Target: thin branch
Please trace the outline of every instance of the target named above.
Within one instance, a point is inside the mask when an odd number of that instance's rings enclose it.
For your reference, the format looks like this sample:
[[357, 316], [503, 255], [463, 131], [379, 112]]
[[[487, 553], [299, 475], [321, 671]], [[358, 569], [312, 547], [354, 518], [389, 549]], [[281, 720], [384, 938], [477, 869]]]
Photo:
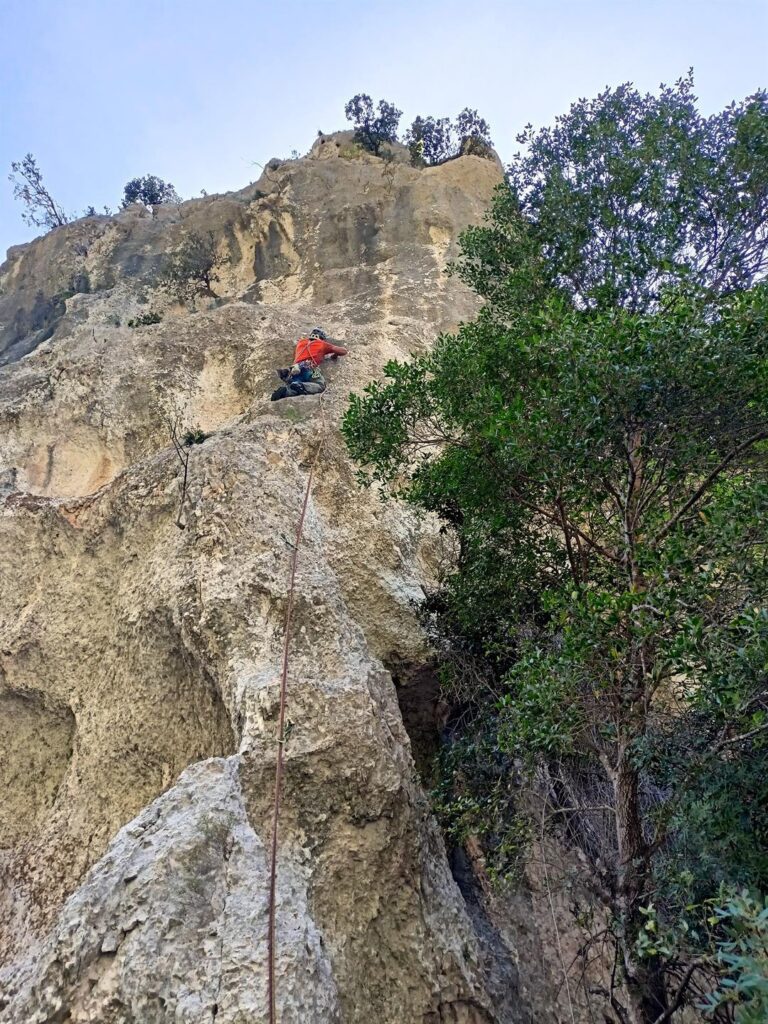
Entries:
[[561, 521], [561, 527], [564, 535], [567, 553], [575, 586], [581, 592], [581, 578], [578, 566], [575, 557], [571, 540], [571, 535], [562, 499], [558, 494], [557, 503]]
[[708, 489], [733, 460], [754, 445], [768, 438], [768, 430], [763, 430], [748, 438], [734, 449], [713, 469], [685, 503], [667, 522], [657, 533], [650, 543], [654, 546], [664, 539], [685, 514], [690, 511]]
[[719, 750], [731, 745], [746, 741], [756, 735], [768, 730], [768, 721], [761, 725], [747, 732], [734, 737], [728, 738], [723, 740], [717, 744], [715, 749]]
[[693, 961], [689, 966], [679, 986], [674, 1000], [671, 1006], [655, 1019], [654, 1024], [666, 1024], [683, 1004], [685, 992], [692, 979], [694, 973], [701, 965], [700, 961]]
[[[621, 564], [621, 559], [616, 555], [612, 553], [574, 524], [572, 520], [568, 520], [569, 529], [589, 546], [603, 557], [617, 564]], [[556, 526], [561, 526], [559, 517], [539, 506], [525, 499], [513, 488], [509, 488], [509, 492], [512, 498], [520, 504], [543, 517], [547, 521]]]
[[622, 1024], [631, 1024], [626, 1008], [620, 1003], [616, 996], [616, 973], [619, 957], [618, 943], [614, 945], [614, 956], [610, 980], [610, 1001], [613, 1009], [619, 1018]]
[[183, 468], [183, 476], [179, 509], [176, 521], [176, 524], [179, 529], [184, 529], [185, 525], [181, 522], [182, 516], [183, 508], [186, 497], [188, 481], [188, 469], [191, 452], [189, 449], [185, 451], [178, 439], [177, 432], [178, 420], [172, 422], [169, 418], [168, 422], [171, 434], [172, 442], [177, 455]]

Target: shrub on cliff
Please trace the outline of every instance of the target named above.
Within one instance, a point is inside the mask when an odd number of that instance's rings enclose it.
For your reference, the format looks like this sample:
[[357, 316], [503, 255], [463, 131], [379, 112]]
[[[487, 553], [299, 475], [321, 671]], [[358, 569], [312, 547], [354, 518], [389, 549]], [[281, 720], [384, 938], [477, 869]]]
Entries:
[[404, 140], [409, 149], [411, 156], [411, 162], [414, 166], [438, 164], [455, 154], [456, 148], [454, 143], [452, 127], [449, 119], [417, 116], [406, 133]]
[[487, 158], [492, 156], [492, 143], [489, 124], [475, 111], [465, 107], [453, 123], [447, 118], [422, 117], [417, 115], [405, 135], [404, 140], [409, 149], [413, 166], [435, 165], [460, 155], [475, 155]]
[[134, 203], [142, 203], [148, 206], [154, 206], [166, 203], [179, 203], [181, 200], [172, 184], [166, 182], [153, 174], [132, 179], [124, 186], [124, 195], [121, 205], [122, 209]]
[[398, 125], [402, 112], [393, 105], [384, 100], [380, 100], [376, 111], [371, 97], [366, 94], [358, 94], [348, 101], [345, 107], [346, 118], [353, 123], [355, 131], [355, 140], [367, 150], [378, 156], [382, 145], [387, 142], [396, 142]]
[[477, 111], [466, 107], [457, 117], [455, 125], [455, 130], [458, 140], [459, 152], [463, 155], [474, 155], [485, 157], [489, 156], [493, 145], [490, 134], [490, 127], [487, 121], [479, 115]]
[[[507, 795], [516, 778], [526, 779], [537, 833], [553, 824], [588, 857], [606, 904], [608, 927], [593, 941], [610, 942], [615, 962], [608, 1002], [620, 1020], [648, 1023], [678, 1019], [682, 1006], [718, 989], [723, 940], [710, 908], [740, 888], [768, 889], [768, 559], [764, 550], [768, 518], [768, 98], [763, 92], [706, 119], [698, 113], [690, 77], [649, 97], [626, 85], [575, 104], [552, 128], [522, 133], [527, 152], [514, 158], [485, 224], [465, 231], [455, 272], [486, 302], [476, 320], [439, 339], [432, 353], [385, 367], [386, 378], [352, 399], [343, 429], [352, 453], [375, 480], [396, 484], [404, 499], [439, 516], [457, 541], [458, 563], [424, 609], [465, 724], [473, 718], [488, 754], [479, 773], [480, 743], [466, 744], [471, 756], [441, 798], [441, 809], [472, 813], [477, 835], [503, 835], [507, 813], [512, 846], [524, 835]], [[736, 962], [725, 988], [739, 987], [738, 1004], [748, 1007], [753, 990]], [[487, 132], [468, 111], [464, 139], [487, 144]]]
[[201, 234], [197, 232], [191, 232], [167, 259], [160, 275], [160, 286], [171, 292], [182, 302], [199, 294], [215, 295], [211, 286], [219, 280], [217, 269], [226, 264], [227, 259], [218, 252], [214, 233]]
[[127, 327], [132, 328], [154, 325], [160, 323], [163, 319], [162, 314], [155, 311], [149, 311], [146, 313], [137, 315], [135, 318], [132, 318], [127, 321]]

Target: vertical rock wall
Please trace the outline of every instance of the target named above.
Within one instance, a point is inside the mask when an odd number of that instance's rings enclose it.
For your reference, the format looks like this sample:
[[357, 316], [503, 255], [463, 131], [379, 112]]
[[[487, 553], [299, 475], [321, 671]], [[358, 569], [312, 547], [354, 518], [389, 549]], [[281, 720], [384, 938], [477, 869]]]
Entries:
[[[113, 218], [87, 218], [12, 252], [0, 271], [0, 541], [0, 779], [7, 797], [0, 815], [0, 1020], [5, 1024], [255, 1023], [266, 1020], [267, 856], [275, 759], [279, 668], [291, 546], [313, 452], [323, 442], [299, 563], [291, 654], [285, 788], [279, 847], [277, 982], [280, 1023], [437, 1024], [530, 1020], [514, 991], [514, 969], [490, 987], [488, 965], [418, 780], [388, 665], [425, 659], [412, 608], [433, 565], [435, 540], [428, 524], [358, 488], [337, 428], [349, 393], [380, 373], [386, 360], [419, 350], [474, 309], [474, 298], [443, 272], [461, 227], [479, 220], [500, 173], [495, 164], [471, 156], [418, 172], [399, 157], [391, 176], [373, 157], [353, 155], [345, 135], [321, 138], [307, 159], [271, 164], [259, 181], [241, 192], [150, 212], [136, 206]], [[229, 261], [211, 295], [184, 309], [156, 287], [164, 256], [192, 231], [211, 231]], [[268, 397], [297, 337], [318, 322], [352, 351], [329, 370], [326, 396], [271, 404]], [[172, 423], [211, 435], [189, 451], [189, 486], [182, 504], [180, 463], [169, 440]], [[158, 325], [130, 328], [126, 322], [150, 309], [163, 315]]]

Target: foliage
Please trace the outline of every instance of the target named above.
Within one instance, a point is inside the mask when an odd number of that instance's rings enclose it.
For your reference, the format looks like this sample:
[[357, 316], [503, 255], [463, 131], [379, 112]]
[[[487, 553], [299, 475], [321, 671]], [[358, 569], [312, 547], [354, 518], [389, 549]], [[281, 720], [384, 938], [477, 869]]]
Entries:
[[580, 101], [551, 128], [537, 132], [529, 126], [518, 138], [527, 148], [508, 167], [511, 190], [536, 245], [545, 253], [550, 283], [561, 285], [581, 307], [597, 308], [616, 305], [639, 311], [660, 300], [666, 288], [687, 283], [719, 293], [746, 287], [766, 270], [766, 221], [768, 217], [768, 132], [766, 128], [767, 95], [762, 92], [707, 119], [697, 112], [691, 76], [663, 89], [658, 97], [641, 97], [629, 84], [603, 93], [591, 101]]
[[447, 117], [439, 119], [417, 116], [406, 133], [404, 141], [408, 145], [411, 156], [411, 162], [414, 166], [435, 165], [457, 156], [469, 154], [487, 157], [492, 156], [492, 142], [488, 123], [478, 115], [477, 111], [465, 108], [452, 123]]
[[396, 172], [396, 162], [395, 155], [390, 148], [381, 151], [382, 165], [382, 178], [385, 183], [385, 192], [387, 196], [391, 196], [393, 192]]
[[124, 196], [120, 206], [124, 208], [134, 203], [141, 203], [147, 206], [153, 206], [170, 203], [179, 203], [181, 200], [173, 185], [165, 182], [154, 174], [132, 179], [124, 186]]
[[358, 94], [348, 101], [345, 107], [346, 118], [353, 123], [355, 131], [355, 139], [361, 146], [375, 155], [379, 155], [383, 143], [397, 141], [397, 129], [402, 112], [393, 105], [384, 100], [380, 100], [375, 111], [371, 97], [366, 94]]
[[[410, 152], [413, 166], [435, 165], [453, 157], [469, 153], [486, 157], [491, 155], [492, 144], [489, 125], [475, 110], [466, 107], [453, 122], [446, 118], [416, 116], [406, 133], [403, 140]], [[374, 107], [371, 97], [366, 94], [358, 94], [345, 105], [346, 118], [354, 123], [355, 131], [355, 143], [365, 150], [380, 156], [383, 144], [398, 142], [398, 126], [402, 112], [384, 100], [379, 101], [377, 111]], [[342, 150], [340, 155], [350, 157], [357, 154], [357, 149]]]
[[464, 155], [469, 154], [484, 157], [488, 156], [493, 144], [490, 135], [490, 128], [485, 119], [481, 118], [476, 110], [466, 107], [458, 116], [456, 120], [455, 131], [459, 141], [459, 152]]
[[219, 280], [216, 270], [226, 264], [227, 258], [218, 252], [214, 233], [201, 234], [197, 232], [191, 232], [184, 239], [180, 246], [167, 259], [160, 276], [160, 286], [175, 294], [180, 301], [192, 298], [199, 293], [213, 295], [212, 284]]
[[455, 745], [444, 748], [439, 757], [439, 781], [432, 794], [433, 807], [447, 839], [457, 846], [475, 838], [482, 841], [489, 874], [492, 879], [506, 883], [519, 878], [523, 862], [523, 854], [530, 841], [531, 823], [517, 807], [518, 790], [512, 780], [514, 772], [511, 760], [500, 751], [495, 739], [495, 729], [492, 720], [477, 725], [472, 733], [459, 739]]
[[723, 905], [715, 907], [711, 921], [721, 926], [723, 934], [717, 944], [717, 957], [726, 974], [719, 987], [700, 1007], [710, 1015], [727, 1006], [735, 1007], [735, 1024], [763, 1024], [768, 1018], [768, 900], [757, 900], [746, 891], [734, 896]]
[[195, 445], [202, 444], [210, 435], [202, 430], [199, 426], [195, 426], [186, 430], [183, 434], [181, 440], [183, 446], [188, 447]]
[[161, 313], [153, 311], [149, 311], [127, 321], [127, 326], [131, 328], [153, 325], [161, 322], [163, 318]]
[[43, 182], [42, 174], [33, 155], [29, 152], [21, 161], [12, 163], [9, 178], [13, 185], [14, 198], [20, 200], [25, 207], [22, 218], [28, 225], [50, 229], [67, 224], [70, 219], [53, 198]]
[[404, 140], [410, 151], [412, 164], [416, 166], [437, 164], [454, 155], [455, 150], [452, 127], [449, 118], [437, 119], [431, 116], [424, 118], [417, 116], [412, 123], [405, 136]]
[[670, 1020], [683, 1000], [704, 990], [695, 919], [684, 942], [637, 952], [652, 902], [664, 927], [729, 883], [768, 889], [764, 812], [768, 771], [768, 552], [768, 285], [761, 281], [768, 257], [768, 99], [761, 93], [708, 119], [697, 114], [690, 77], [647, 97], [626, 85], [578, 103], [549, 130], [526, 130], [527, 153], [516, 158], [484, 224], [466, 231], [455, 272], [486, 301], [477, 318], [409, 364], [388, 363], [386, 377], [353, 398], [343, 426], [347, 442], [368, 477], [389, 484], [406, 500], [438, 514], [458, 541], [458, 563], [431, 607], [449, 669], [466, 673], [467, 656], [491, 680], [486, 690], [475, 685], [474, 709], [500, 758], [520, 760], [532, 780], [545, 772], [569, 818], [569, 835], [591, 857], [607, 893], [618, 967], [629, 1005], [612, 990], [611, 1006], [623, 1019]]

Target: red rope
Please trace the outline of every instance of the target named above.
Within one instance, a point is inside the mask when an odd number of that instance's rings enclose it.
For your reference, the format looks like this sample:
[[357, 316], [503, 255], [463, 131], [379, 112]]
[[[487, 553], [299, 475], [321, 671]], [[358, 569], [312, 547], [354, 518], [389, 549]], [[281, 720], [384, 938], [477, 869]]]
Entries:
[[326, 428], [323, 398], [321, 393], [322, 434], [310, 467], [292, 553], [288, 599], [285, 616], [278, 729], [278, 741], [276, 763], [271, 850], [269, 898], [269, 916], [267, 941], [268, 971], [267, 985], [269, 1012], [269, 1024], [277, 1024], [275, 976], [275, 938], [278, 824], [281, 801], [285, 735], [285, 716], [287, 701], [287, 688], [289, 661], [289, 642], [294, 600], [295, 582], [300, 544], [302, 539], [304, 523], [316, 464], [324, 443]]

